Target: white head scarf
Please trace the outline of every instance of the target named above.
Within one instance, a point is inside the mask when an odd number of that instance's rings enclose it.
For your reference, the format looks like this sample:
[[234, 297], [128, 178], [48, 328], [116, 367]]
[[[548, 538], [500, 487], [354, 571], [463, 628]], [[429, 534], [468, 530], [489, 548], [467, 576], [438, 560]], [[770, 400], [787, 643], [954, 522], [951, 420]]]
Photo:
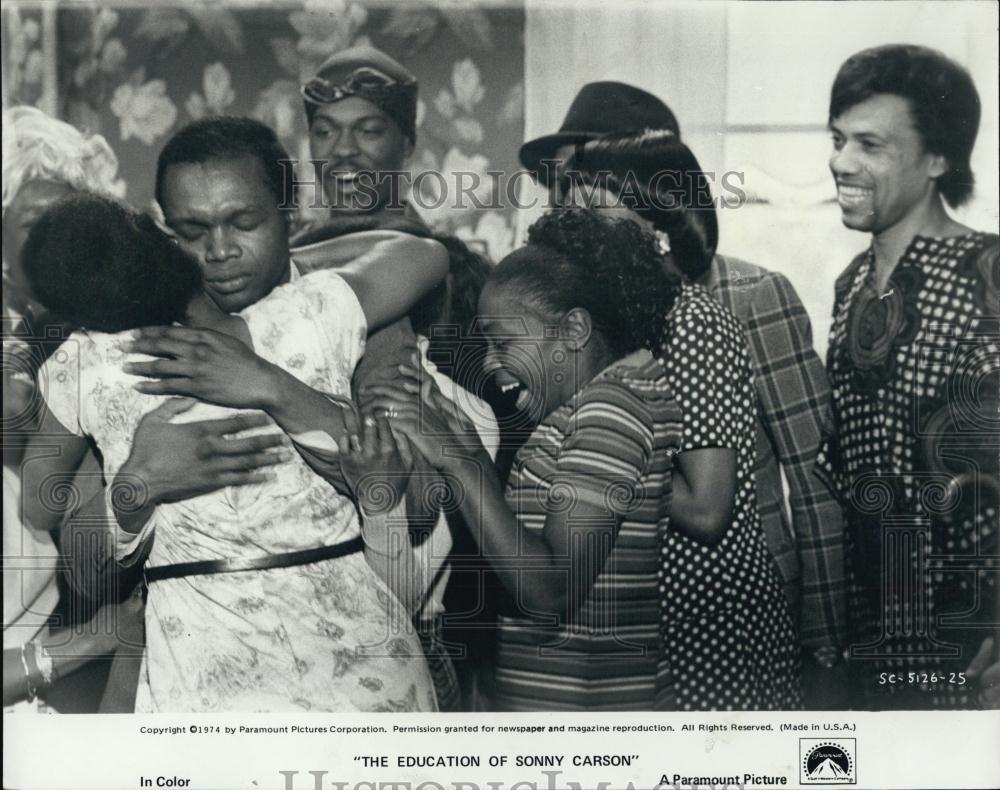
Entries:
[[124, 196], [125, 183], [117, 177], [118, 165], [117, 157], [102, 135], [85, 135], [69, 124], [51, 117], [39, 109], [28, 106], [18, 106], [3, 111], [2, 122], [2, 207], [4, 213], [16, 197], [22, 185], [31, 180], [49, 180], [67, 183], [77, 189], [120, 198]]

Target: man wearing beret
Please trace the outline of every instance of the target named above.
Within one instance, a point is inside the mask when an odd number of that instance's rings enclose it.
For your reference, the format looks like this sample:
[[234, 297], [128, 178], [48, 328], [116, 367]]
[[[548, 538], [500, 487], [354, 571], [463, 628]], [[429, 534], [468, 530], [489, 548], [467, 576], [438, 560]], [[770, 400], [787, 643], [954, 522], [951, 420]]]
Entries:
[[309, 130], [310, 153], [329, 215], [300, 232], [293, 240], [293, 244], [305, 244], [336, 233], [343, 227], [400, 225], [405, 231], [407, 224], [415, 232], [427, 232], [427, 228], [406, 201], [403, 192], [403, 168], [415, 145], [418, 85], [415, 76], [388, 55], [370, 46], [358, 46], [337, 53], [328, 58], [301, 88]]
[[[429, 236], [433, 234], [406, 199], [404, 166], [415, 145], [418, 84], [414, 75], [388, 55], [370, 46], [357, 46], [331, 55], [301, 88], [309, 129], [310, 152], [328, 212], [295, 234], [292, 246], [302, 246], [356, 230], [383, 228]], [[462, 706], [461, 695], [471, 695], [475, 671], [472, 661], [460, 663], [461, 682], [441, 640], [446, 591], [449, 600], [467, 597], [463, 588], [450, 584], [450, 562], [443, 561], [462, 533], [441, 514], [427, 509], [438, 474], [417, 456], [406, 498], [411, 529], [430, 532], [417, 551], [433, 579], [431, 587], [423, 591], [424, 603], [415, 616], [434, 681], [441, 711], [456, 710]], [[419, 344], [409, 319], [404, 319], [369, 336], [364, 355], [357, 366], [352, 383], [354, 398], [363, 412], [372, 408], [379, 387], [397, 382], [399, 363], [410, 363], [412, 354], [420, 353], [428, 370], [425, 339]], [[452, 238], [446, 242], [452, 255], [452, 273], [466, 264], [451, 246], [462, 242]], [[444, 288], [450, 294], [452, 278], [450, 274]], [[496, 434], [495, 423], [487, 429]]]
[[[815, 462], [830, 407], [830, 390], [823, 364], [813, 348], [809, 318], [791, 283], [782, 275], [741, 260], [716, 254], [708, 271], [698, 282], [735, 315], [745, 329], [753, 362], [758, 418], [755, 480], [762, 524], [791, 606], [798, 616], [799, 634], [805, 657], [804, 685], [809, 707], [831, 709], [843, 705], [841, 653], [845, 638], [845, 589], [843, 559], [843, 516], [834, 495], [815, 472]], [[617, 82], [596, 82], [585, 85], [577, 94], [559, 131], [525, 143], [520, 150], [521, 163], [552, 191], [560, 169], [579, 145], [608, 134], [649, 129], [668, 129], [681, 136], [675, 113], [654, 95], [633, 86]], [[788, 495], [783, 491], [782, 474], [787, 481]]]
[[[365, 45], [342, 50], [328, 57], [301, 89], [309, 130], [310, 154], [327, 211], [297, 232], [290, 241], [295, 248], [357, 230], [390, 228], [427, 236], [431, 231], [402, 196], [402, 170], [415, 145], [418, 85], [415, 76], [386, 53]], [[417, 341], [407, 318], [372, 335], [353, 381], [356, 399], [366, 387], [396, 380], [396, 365], [407, 360]]]

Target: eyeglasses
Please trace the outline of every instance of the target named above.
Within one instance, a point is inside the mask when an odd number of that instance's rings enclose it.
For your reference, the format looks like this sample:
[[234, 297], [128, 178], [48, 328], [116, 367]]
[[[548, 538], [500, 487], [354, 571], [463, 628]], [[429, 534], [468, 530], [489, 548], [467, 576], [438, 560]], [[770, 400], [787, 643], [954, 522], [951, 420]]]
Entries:
[[326, 104], [338, 101], [349, 96], [368, 91], [376, 91], [398, 85], [398, 81], [373, 67], [363, 66], [352, 71], [342, 83], [336, 84], [321, 76], [316, 76], [302, 87], [302, 95], [308, 100], [315, 103]]

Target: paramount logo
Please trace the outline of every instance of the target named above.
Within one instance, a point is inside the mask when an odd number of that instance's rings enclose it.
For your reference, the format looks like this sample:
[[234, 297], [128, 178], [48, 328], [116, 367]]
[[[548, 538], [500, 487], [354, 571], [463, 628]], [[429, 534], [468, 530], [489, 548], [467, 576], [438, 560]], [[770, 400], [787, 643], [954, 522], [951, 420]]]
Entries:
[[834, 740], [816, 739], [800, 739], [800, 784], [852, 785], [856, 783], [856, 767], [855, 760], [856, 740], [852, 738]]
[[849, 776], [849, 772], [836, 763], [833, 758], [829, 757], [825, 759], [812, 771], [808, 775], [810, 779], [841, 779]]

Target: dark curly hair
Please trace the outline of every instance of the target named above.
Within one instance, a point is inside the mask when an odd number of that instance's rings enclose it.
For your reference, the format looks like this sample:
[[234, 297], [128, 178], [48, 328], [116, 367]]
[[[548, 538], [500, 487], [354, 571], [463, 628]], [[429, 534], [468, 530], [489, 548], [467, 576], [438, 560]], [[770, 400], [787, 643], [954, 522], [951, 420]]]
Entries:
[[547, 213], [529, 228], [527, 245], [505, 257], [490, 274], [490, 283], [515, 288], [523, 299], [554, 319], [579, 306], [589, 311], [595, 328], [616, 358], [645, 347], [658, 354], [666, 340], [667, 315], [680, 292], [680, 278], [663, 272], [661, 257], [652, 236], [629, 220], [608, 218], [594, 211], [576, 208], [563, 208]]
[[410, 310], [409, 317], [414, 331], [429, 338], [428, 358], [436, 364], [439, 370], [468, 391], [482, 397], [486, 383], [482, 374], [482, 362], [487, 350], [486, 338], [481, 334], [473, 331], [478, 311], [478, 299], [492, 269], [490, 261], [455, 236], [432, 234], [433, 238], [445, 246], [449, 255], [449, 273], [446, 279], [427, 294]]
[[708, 180], [694, 154], [672, 131], [663, 128], [616, 133], [593, 140], [579, 147], [567, 163], [563, 178], [563, 189], [573, 182], [588, 187], [600, 186], [621, 197], [621, 204], [651, 222], [655, 228], [669, 236], [672, 257], [678, 269], [689, 279], [696, 280], [709, 268], [718, 244], [719, 232], [714, 202]]
[[61, 201], [45, 212], [31, 229], [23, 249], [23, 265], [33, 292], [42, 305], [74, 326], [88, 330], [116, 332], [147, 326], [170, 324], [183, 318], [189, 302], [201, 286], [202, 279], [198, 264], [164, 233], [148, 215], [137, 213], [114, 201], [91, 194], [81, 194]]
[[949, 164], [949, 171], [937, 179], [938, 190], [950, 206], [958, 207], [971, 196], [974, 183], [970, 160], [978, 132], [981, 114], [980, 99], [972, 78], [964, 68], [938, 51], [922, 46], [896, 44], [870, 48], [854, 54], [840, 67], [831, 90], [829, 117], [830, 123], [854, 106], [877, 94], [897, 95], [908, 101], [915, 127], [927, 151], [944, 156]]
[[257, 120], [245, 117], [216, 116], [197, 120], [185, 126], [170, 138], [160, 153], [157, 162], [155, 182], [155, 197], [160, 206], [164, 205], [164, 185], [166, 173], [171, 166], [186, 164], [202, 164], [210, 161], [239, 159], [245, 157], [256, 159], [261, 165], [267, 187], [281, 209], [293, 207], [295, 199], [294, 174], [289, 155], [271, 128]]

